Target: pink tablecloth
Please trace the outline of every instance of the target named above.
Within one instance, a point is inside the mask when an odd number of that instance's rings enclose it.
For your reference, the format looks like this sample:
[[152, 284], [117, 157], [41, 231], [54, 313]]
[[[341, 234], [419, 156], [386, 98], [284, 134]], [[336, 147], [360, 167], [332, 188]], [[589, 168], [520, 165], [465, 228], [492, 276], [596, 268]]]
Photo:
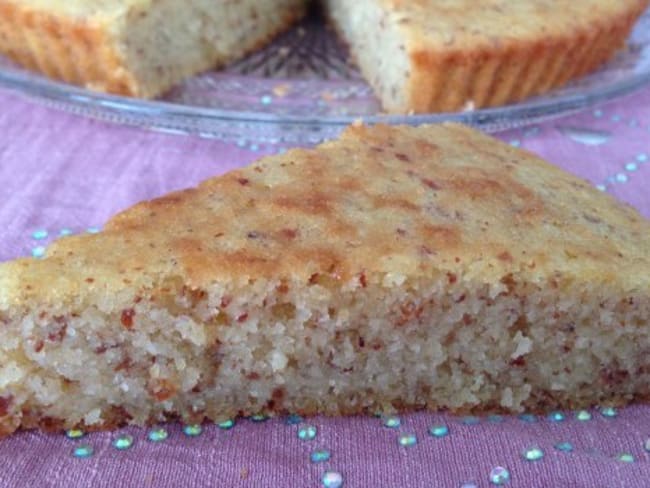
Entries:
[[[0, 487], [92, 486], [154, 486], [158, 487], [249, 486], [319, 487], [327, 480], [334, 487], [341, 479], [345, 487], [487, 487], [498, 466], [509, 473], [508, 487], [650, 487], [650, 407], [638, 406], [616, 411], [563, 412], [549, 418], [529, 417], [473, 419], [421, 413], [391, 419], [373, 418], [238, 420], [230, 430], [207, 424], [200, 435], [187, 435], [179, 425], [166, 426], [168, 439], [158, 442], [149, 441], [147, 429], [129, 429], [116, 433], [93, 434], [74, 440], [63, 436], [22, 433], [0, 441]], [[61, 233], [94, 231], [112, 214], [136, 201], [195, 184], [205, 178], [249, 162], [262, 154], [209, 140], [153, 133], [95, 122], [40, 107], [0, 91], [0, 244], [0, 261], [27, 254], [41, 255], [50, 240]], [[537, 153], [640, 209], [643, 214], [650, 217], [650, 89], [574, 116], [498, 135], [504, 140]], [[133, 445], [120, 451], [112, 443], [125, 434], [132, 435]]]

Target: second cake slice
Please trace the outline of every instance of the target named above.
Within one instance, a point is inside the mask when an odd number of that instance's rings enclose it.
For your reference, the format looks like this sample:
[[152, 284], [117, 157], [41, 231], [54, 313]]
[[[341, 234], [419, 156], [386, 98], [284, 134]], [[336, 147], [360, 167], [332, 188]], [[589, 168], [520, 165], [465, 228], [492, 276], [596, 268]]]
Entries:
[[220, 0], [140, 0], [82, 1], [0, 0], [0, 51], [28, 68], [37, 69], [51, 77], [106, 92], [149, 98], [159, 95], [189, 76], [227, 63], [262, 45], [303, 15], [304, 0], [243, 0], [235, 2]]
[[613, 56], [624, 44], [635, 21], [648, 4], [648, 0], [552, 0], [543, 2], [536, 0], [326, 0], [328, 14], [351, 50], [368, 82], [373, 86], [386, 111], [398, 113], [414, 112], [451, 111], [501, 105], [546, 92], [593, 71]]

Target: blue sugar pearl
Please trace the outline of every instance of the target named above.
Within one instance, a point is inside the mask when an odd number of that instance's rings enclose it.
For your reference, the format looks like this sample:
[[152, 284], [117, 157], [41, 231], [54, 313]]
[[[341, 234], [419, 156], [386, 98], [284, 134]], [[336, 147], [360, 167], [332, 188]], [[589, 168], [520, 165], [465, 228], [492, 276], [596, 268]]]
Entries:
[[317, 450], [313, 452], [312, 452], [310, 456], [311, 462], [314, 463], [320, 463], [328, 461], [331, 457], [331, 455], [329, 451], [325, 450]]
[[564, 452], [572, 452], [574, 449], [572, 444], [568, 442], [558, 442], [560, 443], [556, 443], [554, 447], [558, 450]]
[[504, 485], [510, 481], [510, 474], [508, 470], [503, 467], [498, 466], [493, 468], [490, 474], [489, 479], [492, 484], [497, 485]]
[[125, 435], [121, 435], [115, 439], [114, 438], [113, 445], [117, 450], [126, 450], [132, 447], [134, 442], [133, 436], [126, 434]]
[[445, 425], [436, 425], [431, 427], [430, 426], [429, 432], [431, 436], [438, 438], [446, 437], [449, 433], [449, 428]]
[[329, 471], [325, 473], [322, 478], [322, 481], [324, 488], [341, 488], [343, 485], [343, 477], [339, 472]]
[[47, 238], [49, 234], [47, 230], [41, 229], [42, 230], [37, 230], [32, 233], [32, 238], [36, 240], [42, 240]]
[[46, 252], [46, 248], [42, 246], [37, 246], [32, 249], [31, 253], [34, 258], [40, 258], [44, 257]]
[[412, 434], [404, 434], [399, 437], [398, 441], [401, 446], [406, 447], [411, 447], [416, 445], [417, 443], [417, 439], [416, 435]]
[[149, 431], [148, 435], [148, 439], [152, 442], [161, 442], [167, 439], [169, 434], [168, 433], [167, 429], [160, 427], [162, 428], [156, 428]]
[[202, 431], [202, 426], [198, 424], [194, 424], [192, 425], [186, 425], [183, 427], [183, 431], [186, 436], [191, 437], [195, 437], [201, 435]]
[[620, 461], [626, 463], [633, 463], [635, 462], [635, 458], [632, 454], [628, 453], [620, 453], [616, 458]]
[[519, 414], [519, 419], [524, 422], [529, 423], [533, 423], [537, 422], [537, 418], [535, 415], [531, 414], [521, 414], [520, 416]]
[[291, 414], [286, 417], [285, 423], [288, 425], [296, 425], [302, 422], [303, 418], [299, 415], [295, 414]]
[[306, 425], [298, 429], [298, 438], [304, 441], [309, 441], [314, 439], [317, 435], [317, 427], [310, 425]]
[[79, 458], [87, 458], [91, 457], [94, 453], [94, 450], [92, 446], [85, 444], [81, 444], [83, 445], [76, 446], [73, 451], [73, 456]]
[[217, 423], [217, 425], [220, 429], [224, 430], [228, 430], [233, 428], [235, 424], [235, 420], [231, 419], [221, 422]]
[[393, 416], [389, 416], [384, 419], [383, 424], [386, 427], [395, 429], [400, 427], [401, 423], [401, 421], [399, 417]]
[[462, 423], [466, 425], [476, 425], [480, 423], [480, 419], [478, 417], [472, 416], [467, 416], [462, 419]]
[[614, 418], [618, 416], [618, 412], [617, 411], [614, 407], [605, 407], [601, 408], [600, 412], [603, 417], [610, 418]]
[[537, 461], [541, 460], [544, 456], [544, 452], [538, 447], [534, 446], [536, 447], [532, 447], [525, 450], [522, 455], [525, 460], [529, 461]]

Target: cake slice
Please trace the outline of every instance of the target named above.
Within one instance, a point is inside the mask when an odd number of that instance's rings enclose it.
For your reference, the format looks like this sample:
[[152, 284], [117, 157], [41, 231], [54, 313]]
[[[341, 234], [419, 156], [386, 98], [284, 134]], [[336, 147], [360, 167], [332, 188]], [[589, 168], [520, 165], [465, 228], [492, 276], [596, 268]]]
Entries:
[[367, 80], [372, 85], [386, 110], [397, 113], [414, 112], [449, 111], [502, 105], [546, 92], [595, 70], [622, 48], [636, 20], [648, 5], [648, 0], [464, 0], [325, 0], [327, 13], [351, 50]]
[[225, 64], [264, 44], [303, 14], [305, 0], [154, 0], [0, 0], [0, 52], [29, 68], [36, 69], [51, 77], [106, 92], [143, 97], [158, 96], [187, 77]]
[[106, 428], [125, 423], [142, 424], [180, 417], [188, 423], [256, 413], [353, 414], [380, 409], [447, 409], [457, 412], [509, 412], [586, 407], [603, 402], [617, 404], [648, 399], [650, 392], [650, 225], [637, 212], [532, 155], [458, 125], [420, 127], [350, 127], [340, 139], [311, 150], [294, 150], [204, 182], [201, 186], [137, 205], [112, 219], [100, 234], [63, 238], [50, 247], [46, 259], [22, 259], [0, 265], [0, 427], [5, 435], [19, 428]]

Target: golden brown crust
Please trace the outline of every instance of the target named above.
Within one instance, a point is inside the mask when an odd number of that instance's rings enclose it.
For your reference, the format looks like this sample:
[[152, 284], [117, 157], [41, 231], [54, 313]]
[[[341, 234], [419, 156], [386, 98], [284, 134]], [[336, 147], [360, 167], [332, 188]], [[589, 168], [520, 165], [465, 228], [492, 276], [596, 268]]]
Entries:
[[[646, 250], [638, 245], [649, 238], [650, 227], [634, 210], [620, 205], [583, 182], [534, 157], [454, 124], [426, 128], [352, 127], [338, 141], [321, 146], [318, 151], [295, 150], [205, 182], [198, 187], [139, 204], [112, 219], [100, 235], [67, 238], [54, 243], [46, 260], [23, 260], [0, 266], [0, 311], [11, 303], [25, 303], [35, 296], [46, 303], [69, 303], [90, 276], [95, 290], [119, 290], [127, 282], [133, 287], [147, 287], [160, 276], [181, 275], [190, 287], [202, 288], [217, 280], [235, 283], [250, 276], [266, 279], [284, 278], [307, 283], [314, 273], [328, 272], [342, 283], [362, 273], [392, 273], [427, 278], [446, 273], [473, 274], [495, 282], [509, 272], [520, 272], [535, 283], [557, 273], [629, 289], [647, 286], [649, 277], [638, 270], [650, 268]], [[506, 253], [513, 257], [509, 262], [500, 258]], [[564, 253], [577, 257], [568, 261]], [[564, 238], [570, 228], [571, 240]]]
[[636, 0], [627, 2], [617, 2], [615, 12], [593, 21], [588, 27], [569, 28], [545, 31], [536, 36], [530, 36], [514, 39], [505, 32], [502, 39], [495, 38], [488, 44], [480, 37], [474, 46], [470, 41], [443, 47], [429, 44], [427, 38], [414, 34], [407, 34], [407, 44], [411, 58], [412, 70], [407, 89], [407, 106], [404, 110], [419, 113], [435, 111], [454, 111], [465, 108], [492, 107], [518, 101], [547, 92], [593, 71], [609, 60], [625, 43], [635, 22], [648, 5], [648, 0]]
[[125, 66], [124, 60], [118, 51], [115, 40], [111, 38], [107, 26], [100, 23], [92, 23], [87, 20], [69, 17], [33, 8], [28, 5], [12, 0], [0, 0], [0, 32], [5, 33], [0, 38], [0, 51], [16, 62], [30, 69], [41, 71], [49, 77], [75, 84], [88, 86], [101, 91], [125, 95], [138, 95], [140, 91], [136, 81]]

